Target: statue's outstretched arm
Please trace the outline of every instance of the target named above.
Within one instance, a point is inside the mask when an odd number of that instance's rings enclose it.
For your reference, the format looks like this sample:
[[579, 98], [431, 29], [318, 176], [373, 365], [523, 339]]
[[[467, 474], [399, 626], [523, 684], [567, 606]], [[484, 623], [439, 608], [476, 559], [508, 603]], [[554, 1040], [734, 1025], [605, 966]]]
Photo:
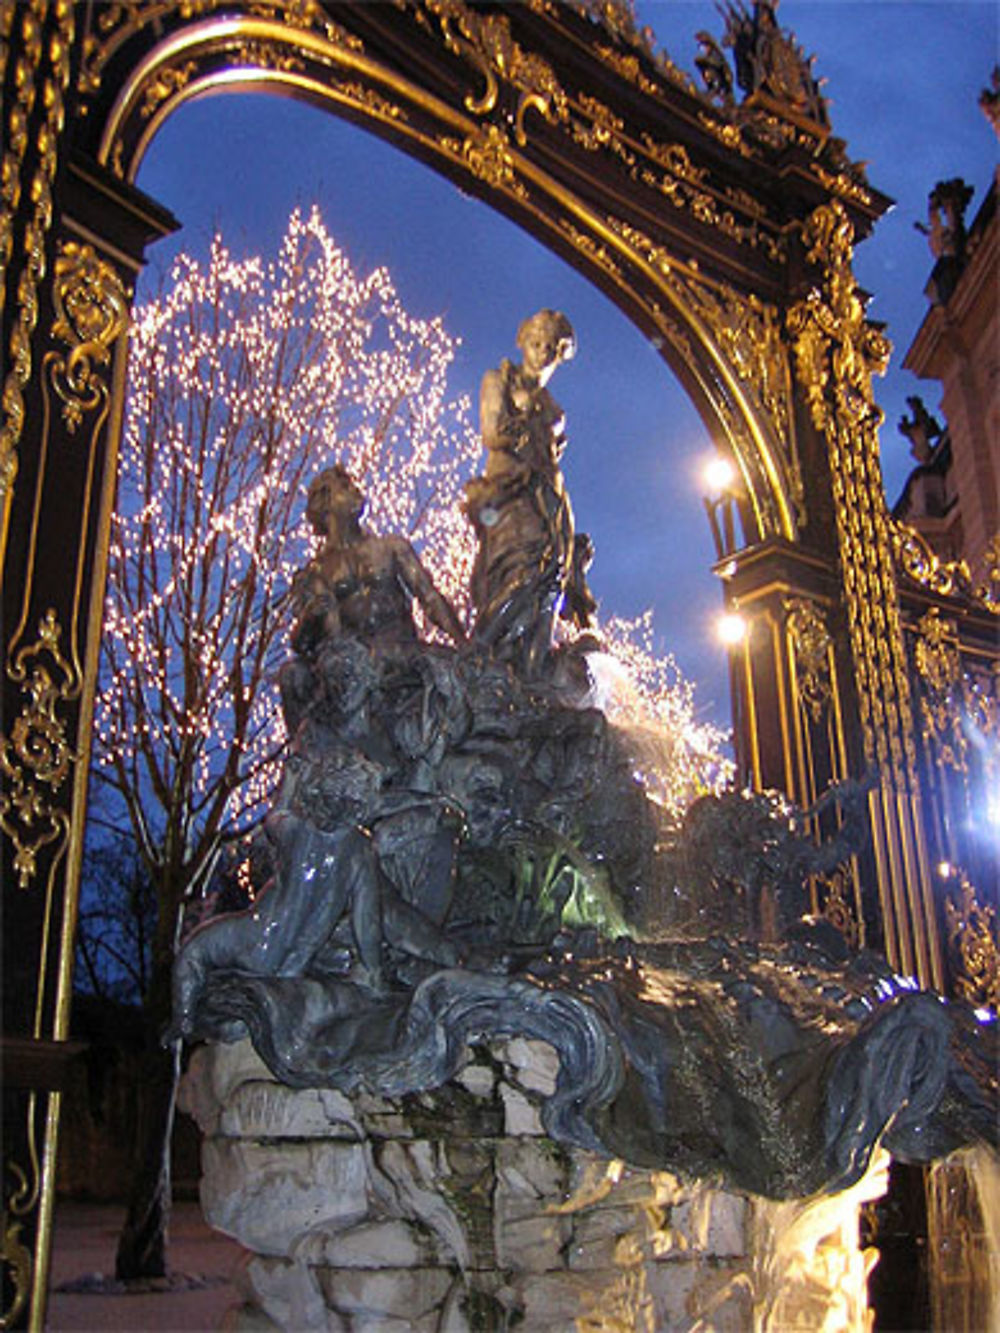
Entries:
[[416, 599], [431, 622], [457, 643], [465, 642], [465, 633], [456, 612], [448, 601], [438, 590], [417, 556], [410, 543], [400, 538], [395, 543], [394, 555], [397, 571], [410, 595]]
[[338, 633], [340, 629], [340, 618], [336, 600], [314, 563], [310, 562], [308, 566], [295, 575], [292, 585], [292, 605], [295, 618], [290, 638], [293, 649], [301, 653], [310, 653], [324, 637]]
[[480, 430], [484, 445], [489, 450], [503, 447], [505, 443], [501, 430], [501, 420], [505, 415], [505, 392], [503, 378], [499, 370], [490, 370], [485, 373], [481, 382], [480, 397]]
[[510, 401], [506, 363], [504, 369], [487, 371], [482, 378], [480, 396], [480, 429], [483, 442], [488, 454], [487, 475], [491, 474], [499, 462], [504, 469], [514, 466], [524, 470], [525, 465], [519, 456], [525, 424], [524, 415], [517, 410]]

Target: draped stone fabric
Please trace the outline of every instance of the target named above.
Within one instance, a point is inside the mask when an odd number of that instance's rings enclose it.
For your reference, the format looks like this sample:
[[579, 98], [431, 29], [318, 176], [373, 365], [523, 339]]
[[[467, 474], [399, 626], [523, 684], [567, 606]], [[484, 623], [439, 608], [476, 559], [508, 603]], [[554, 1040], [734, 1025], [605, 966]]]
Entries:
[[555, 1139], [642, 1166], [665, 1169], [773, 1198], [844, 1189], [860, 1178], [878, 1141], [903, 1160], [926, 1161], [995, 1134], [995, 1027], [935, 996], [895, 986], [887, 975], [802, 961], [814, 949], [742, 949], [719, 941], [638, 946], [581, 959], [573, 947], [594, 942], [568, 940], [522, 976], [500, 976], [461, 970], [440, 970], [409, 993], [373, 999], [348, 983], [219, 972], [199, 1009], [200, 1033], [233, 1037], [246, 1030], [271, 1071], [288, 1086], [370, 1090], [392, 1096], [441, 1086], [458, 1071], [468, 1046], [484, 1039], [518, 1035], [549, 1042], [559, 1054], [558, 1086], [543, 1108], [545, 1130]]

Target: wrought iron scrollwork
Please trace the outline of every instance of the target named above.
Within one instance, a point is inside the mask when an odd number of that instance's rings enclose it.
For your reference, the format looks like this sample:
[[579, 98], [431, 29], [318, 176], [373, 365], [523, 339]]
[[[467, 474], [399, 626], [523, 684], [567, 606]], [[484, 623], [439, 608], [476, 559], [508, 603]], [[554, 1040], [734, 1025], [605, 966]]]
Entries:
[[981, 577], [975, 578], [969, 565], [964, 559], [949, 561], [940, 559], [917, 529], [894, 519], [891, 525], [892, 548], [900, 572], [921, 586], [947, 597], [967, 597], [988, 611], [1000, 616], [1000, 534], [983, 551]]
[[792, 651], [800, 701], [815, 723], [820, 720], [831, 699], [832, 689], [829, 664], [832, 639], [824, 616], [814, 602], [804, 598], [786, 599], [787, 630]]
[[35, 1135], [36, 1094], [32, 1093], [27, 1098], [26, 1116], [28, 1169], [26, 1170], [10, 1155], [4, 1161], [4, 1200], [0, 1229], [0, 1263], [5, 1271], [4, 1287], [7, 1304], [0, 1311], [0, 1329], [14, 1328], [30, 1299], [34, 1273], [34, 1256], [31, 1249], [21, 1238], [27, 1220], [37, 1207], [41, 1185], [40, 1166]]
[[62, 246], [55, 263], [53, 293], [56, 317], [52, 330], [53, 336], [70, 347], [68, 354], [50, 352], [45, 359], [53, 386], [63, 405], [62, 412], [67, 429], [72, 433], [86, 414], [107, 402], [107, 385], [96, 369], [109, 363], [112, 349], [128, 323], [128, 294], [114, 268], [99, 257], [91, 246], [66, 241]]
[[891, 347], [882, 331], [866, 319], [864, 304], [852, 271], [853, 227], [841, 203], [834, 201], [814, 210], [802, 232], [808, 260], [820, 269], [823, 281], [788, 311], [787, 324], [794, 351], [797, 376], [815, 427], [825, 437], [830, 453], [838, 536], [846, 576], [849, 628], [858, 683], [867, 762], [877, 764], [901, 791], [915, 784], [916, 757], [912, 739], [912, 713], [889, 531], [878, 460], [877, 431], [882, 417], [873, 396], [872, 377], [885, 371]]
[[[36, 639], [27, 645], [19, 641], [27, 622], [29, 600], [26, 591], [24, 615], [7, 648], [6, 671], [9, 679], [21, 685], [24, 702], [7, 735], [0, 736], [0, 765], [6, 788], [0, 799], [0, 827], [12, 843], [14, 871], [20, 888], [28, 888], [38, 873], [38, 856], [44, 847], [53, 847], [52, 866], [58, 862], [68, 836], [69, 816], [54, 802], [77, 758], [68, 736], [64, 706], [79, 697], [83, 678], [71, 627], [69, 647], [63, 647], [63, 630], [54, 607], [47, 608], [38, 623]], [[117, 272], [89, 246], [70, 241], [61, 246], [54, 265], [52, 294], [55, 314], [51, 335], [69, 351], [49, 350], [43, 362], [51, 386], [62, 405], [62, 415], [68, 432], [73, 433], [86, 415], [95, 413], [91, 450], [108, 411], [107, 367], [112, 349], [128, 322], [128, 296]], [[42, 458], [48, 457], [48, 435], [42, 440]]]
[[[69, 0], [32, 0], [24, 5], [3, 5], [3, 22], [19, 24], [21, 49], [16, 72], [17, 95], [11, 101], [4, 126], [4, 149], [0, 190], [0, 271], [8, 273], [18, 209], [28, 200], [30, 210], [24, 216], [21, 271], [16, 283], [17, 309], [3, 356], [6, 365], [0, 419], [0, 514], [6, 497], [12, 491], [17, 473], [17, 449], [24, 423], [25, 409], [23, 392], [32, 375], [31, 344], [39, 313], [38, 291], [46, 272], [46, 240], [53, 217], [52, 189], [58, 165], [58, 145], [65, 118], [65, 92], [70, 78], [70, 53], [74, 39], [76, 6]], [[40, 104], [45, 113], [34, 131], [34, 165], [29, 178], [23, 168], [30, 159], [31, 116]], [[45, 25], [51, 13], [54, 24], [46, 36]], [[47, 58], [49, 72], [42, 85], [42, 72]], [[7, 284], [0, 282], [0, 302]], [[4, 536], [0, 527], [0, 549]]]
[[60, 648], [61, 628], [51, 607], [38, 626], [38, 639], [18, 652], [7, 673], [14, 679], [22, 681], [27, 702], [13, 724], [9, 738], [0, 736], [0, 770], [4, 777], [5, 792], [0, 798], [0, 827], [14, 846], [13, 867], [20, 888], [27, 889], [37, 874], [39, 852], [53, 842], [60, 848], [68, 835], [69, 821], [64, 811], [53, 805], [53, 798], [59, 792], [76, 757], [67, 740], [65, 720], [58, 714], [59, 705], [77, 693], [80, 682]]
[[963, 873], [958, 871], [958, 896], [948, 896], [944, 904], [949, 943], [955, 952], [958, 969], [955, 985], [959, 995], [973, 1003], [1000, 1009], [1000, 946], [997, 941], [994, 908], [980, 902], [974, 887]]

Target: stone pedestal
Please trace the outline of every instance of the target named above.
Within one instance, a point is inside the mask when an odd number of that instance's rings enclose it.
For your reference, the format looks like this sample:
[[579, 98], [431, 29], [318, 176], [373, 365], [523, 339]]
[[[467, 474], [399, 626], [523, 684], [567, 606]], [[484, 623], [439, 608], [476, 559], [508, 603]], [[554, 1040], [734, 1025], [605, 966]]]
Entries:
[[515, 1327], [523, 1333], [656, 1331], [694, 1333], [803, 1329], [845, 1333], [866, 1329], [868, 1255], [858, 1252], [857, 1217], [861, 1199], [882, 1193], [877, 1172], [848, 1194], [811, 1202], [774, 1203], [680, 1181], [666, 1172], [638, 1170], [554, 1143], [543, 1132], [538, 1112], [558, 1073], [554, 1051], [543, 1043], [515, 1039], [475, 1049], [457, 1078], [441, 1090], [391, 1099], [325, 1090], [294, 1090], [278, 1084], [247, 1043], [198, 1049], [182, 1088], [182, 1103], [204, 1130], [202, 1202], [207, 1222], [239, 1240], [249, 1252], [236, 1281], [244, 1303], [231, 1311], [225, 1327], [235, 1330], [325, 1330], [358, 1333], [458, 1333]]

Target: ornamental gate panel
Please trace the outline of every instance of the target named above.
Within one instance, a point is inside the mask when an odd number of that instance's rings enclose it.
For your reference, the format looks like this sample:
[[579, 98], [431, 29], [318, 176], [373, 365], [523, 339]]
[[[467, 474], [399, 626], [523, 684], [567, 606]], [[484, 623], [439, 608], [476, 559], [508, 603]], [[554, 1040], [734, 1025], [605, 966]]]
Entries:
[[[831, 780], [871, 772], [871, 850], [813, 889], [815, 910], [928, 986], [948, 982], [930, 869], [947, 833], [947, 800], [929, 766], [950, 717], [939, 696], [962, 677], [947, 646], [973, 656], [996, 730], [995, 601], [964, 586], [888, 516], [881, 489], [872, 377], [887, 364], [888, 342], [868, 320], [852, 272], [852, 249], [889, 205], [834, 135], [808, 61], [766, 2], [728, 20], [736, 74], [715, 42], [702, 43], [703, 89], [647, 43], [620, 0], [527, 0], [517, 6], [449, 0], [397, 0], [379, 5], [312, 0], [139, 0], [126, 4], [4, 0], [0, 12], [4, 136], [0, 232], [3, 369], [0, 486], [4, 613], [0, 820], [4, 862], [4, 1327], [42, 1327], [61, 1081], [65, 1070], [75, 918], [108, 535], [122, 410], [129, 303], [145, 247], [177, 223], [131, 184], [156, 129], [182, 102], [220, 90], [269, 89], [309, 100], [385, 138], [518, 222], [612, 298], [675, 371], [740, 480], [711, 512], [726, 602], [747, 617], [751, 630], [733, 663], [734, 722], [740, 775], [809, 805]], [[964, 921], [991, 941], [989, 912], [971, 886], [952, 933], [961, 956]]]

